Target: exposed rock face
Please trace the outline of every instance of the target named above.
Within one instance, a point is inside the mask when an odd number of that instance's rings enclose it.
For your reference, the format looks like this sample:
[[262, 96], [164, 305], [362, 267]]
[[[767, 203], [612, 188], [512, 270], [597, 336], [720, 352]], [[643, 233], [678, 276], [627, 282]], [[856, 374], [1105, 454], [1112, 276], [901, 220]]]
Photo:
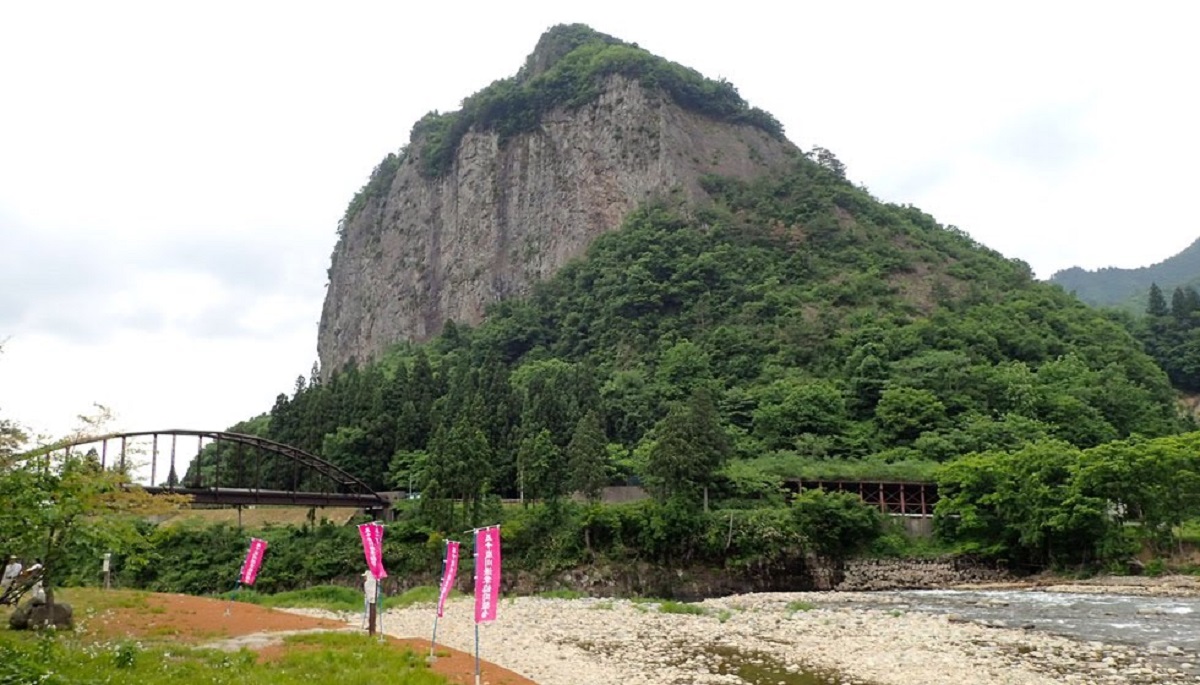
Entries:
[[985, 583], [1010, 582], [1014, 580], [1013, 576], [1005, 570], [968, 558], [956, 557], [945, 557], [934, 559], [851, 559], [844, 566], [842, 579], [826, 587], [818, 582], [819, 589], [836, 589], [840, 591], [868, 591], [943, 588], [966, 583]]
[[707, 173], [747, 179], [782, 168], [797, 151], [795, 147], [751, 126], [719, 122], [683, 109], [658, 92], [622, 76], [610, 76], [598, 100], [575, 109], [556, 109], [543, 117], [540, 129], [502, 141], [496, 133], [472, 131], [463, 138], [450, 173], [438, 178], [421, 177], [416, 153], [404, 160], [385, 196], [373, 198], [345, 225], [334, 253], [318, 337], [319, 360], [326, 375], [350, 362], [365, 363], [399, 340], [423, 341], [438, 334], [447, 320], [475, 324], [481, 320], [486, 304], [522, 293], [582, 253], [599, 234], [615, 229], [636, 205], [653, 198], [704, 201], [698, 180]]

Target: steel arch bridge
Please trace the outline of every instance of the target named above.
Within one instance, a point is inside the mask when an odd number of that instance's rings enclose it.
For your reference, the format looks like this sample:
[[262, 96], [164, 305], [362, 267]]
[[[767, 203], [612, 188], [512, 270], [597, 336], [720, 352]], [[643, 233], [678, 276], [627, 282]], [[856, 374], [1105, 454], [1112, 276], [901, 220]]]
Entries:
[[[25, 456], [48, 456], [86, 448], [94, 453], [103, 468], [114, 468], [127, 472], [133, 481], [152, 494], [177, 494], [190, 496], [194, 504], [327, 506], [334, 507], [354, 507], [381, 513], [390, 508], [389, 500], [356, 477], [321, 457], [276, 441], [241, 433], [184, 429], [111, 433], [63, 441], [29, 452]], [[264, 464], [278, 480], [280, 463], [290, 467], [290, 485], [287, 489], [262, 487]], [[209, 445], [232, 445], [232, 455], [227, 457], [218, 446], [209, 459], [202, 458], [206, 439]], [[180, 452], [180, 437], [188, 444], [195, 438], [194, 464], [191, 450], [185, 458]], [[143, 444], [147, 439], [151, 442], [148, 451]], [[180, 465], [186, 474], [179, 477]]]

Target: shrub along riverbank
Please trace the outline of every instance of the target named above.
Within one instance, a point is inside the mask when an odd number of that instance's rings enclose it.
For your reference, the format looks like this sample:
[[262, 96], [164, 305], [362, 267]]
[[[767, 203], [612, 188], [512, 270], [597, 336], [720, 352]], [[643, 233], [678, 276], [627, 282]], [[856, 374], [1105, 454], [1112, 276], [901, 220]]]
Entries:
[[[491, 520], [501, 522], [505, 559], [506, 590], [534, 591], [571, 585], [569, 572], [581, 568], [606, 569], [614, 592], [642, 593], [656, 590], [665, 569], [689, 572], [700, 584], [692, 591], [704, 595], [703, 584], [711, 581], [714, 592], [783, 587], [808, 588], [807, 565], [815, 556], [837, 562], [875, 543], [886, 549], [899, 544], [894, 530], [887, 535], [880, 515], [851, 495], [806, 493], [788, 507], [702, 510], [681, 503], [648, 501], [616, 505], [586, 505], [569, 502], [515, 506], [489, 505]], [[354, 527], [321, 522], [310, 525], [273, 527], [251, 532], [226, 524], [202, 526], [181, 524], [148, 530], [143, 543], [113, 559], [117, 586], [196, 594], [215, 594], [232, 590], [251, 534], [266, 539], [270, 545], [254, 590], [269, 594], [335, 582], [354, 583], [365, 567], [360, 540]], [[413, 586], [437, 584], [445, 545], [445, 534], [426, 523], [421, 510], [400, 510], [398, 520], [387, 524], [382, 552], [389, 575], [388, 594]], [[99, 582], [99, 551], [80, 546], [70, 549], [63, 578], [67, 585], [87, 585]], [[469, 557], [470, 535], [452, 536], [464, 542], [464, 565]]]

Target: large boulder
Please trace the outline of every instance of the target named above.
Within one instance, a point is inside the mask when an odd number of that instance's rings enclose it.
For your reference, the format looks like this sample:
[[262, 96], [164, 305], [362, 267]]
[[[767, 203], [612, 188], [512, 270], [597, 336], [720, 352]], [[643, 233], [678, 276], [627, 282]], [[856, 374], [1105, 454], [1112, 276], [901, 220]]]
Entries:
[[54, 628], [60, 630], [73, 628], [73, 609], [69, 604], [57, 603], [52, 605], [48, 604], [27, 604], [19, 607], [12, 615], [9, 620], [10, 628], [17, 630]]

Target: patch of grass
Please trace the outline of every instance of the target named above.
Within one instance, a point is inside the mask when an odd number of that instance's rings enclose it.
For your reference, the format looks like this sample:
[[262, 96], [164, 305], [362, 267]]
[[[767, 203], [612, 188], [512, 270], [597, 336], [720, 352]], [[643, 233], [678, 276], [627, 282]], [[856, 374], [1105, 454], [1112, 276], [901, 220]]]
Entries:
[[[418, 586], [409, 589], [398, 595], [384, 598], [384, 609], [402, 609], [419, 603], [435, 603], [439, 595], [439, 588], [434, 586]], [[451, 590], [449, 597], [453, 598], [460, 594], [455, 590]]]
[[349, 588], [329, 585], [322, 585], [301, 590], [278, 593], [273, 595], [261, 594], [252, 590], [242, 590], [235, 593], [226, 593], [223, 597], [228, 598], [232, 597], [238, 601], [272, 608], [285, 607], [292, 608], [299, 607], [324, 609], [332, 611], [361, 611], [363, 604], [363, 595], [361, 591]]
[[787, 604], [787, 611], [792, 612], [811, 611], [818, 607], [813, 603], [801, 600], [793, 600]]
[[719, 623], [725, 623], [733, 615], [731, 611], [726, 609], [722, 609], [717, 612], [716, 617]]
[[158, 607], [150, 607], [148, 600], [150, 593], [144, 591], [124, 590], [104, 590], [97, 588], [74, 587], [55, 590], [58, 600], [99, 612], [111, 609], [148, 609], [155, 613], [162, 613], [165, 609]]
[[1165, 561], [1160, 558], [1155, 558], [1146, 563], [1143, 571], [1146, 576], [1153, 577], [1157, 577], [1163, 575], [1167, 570]]
[[286, 652], [270, 664], [260, 664], [256, 653], [246, 650], [232, 653], [213, 650], [182, 648], [177, 645], [147, 646], [136, 642], [88, 643], [71, 634], [43, 635], [21, 631], [0, 631], [0, 683], [45, 683], [55, 685], [71, 683], [135, 683], [153, 685], [240, 685], [244, 683], [269, 683], [279, 685], [324, 682], [352, 685], [372, 685], [383, 681], [400, 685], [447, 685], [447, 679], [426, 670], [423, 657], [361, 634], [345, 633], [304, 634], [287, 637], [284, 644], [304, 647]]
[[610, 600], [599, 602], [589, 607], [594, 610], [614, 610], [614, 602]]
[[659, 612], [669, 614], [707, 615], [707, 610], [698, 605], [689, 603], [672, 601], [668, 600], [663, 602], [659, 605]]
[[1181, 524], [1175, 531], [1176, 536], [1180, 541], [1185, 543], [1200, 544], [1200, 519], [1189, 519]]
[[[235, 600], [272, 608], [289, 607], [315, 608], [336, 611], [361, 612], [363, 607], [363, 594], [359, 589], [328, 585], [321, 585], [302, 590], [278, 593], [270, 595], [244, 590], [237, 592]], [[399, 595], [383, 597], [383, 609], [403, 609], [415, 604], [436, 602], [438, 595], [438, 588], [433, 586], [418, 586], [405, 591]], [[458, 595], [457, 591], [451, 591], [451, 598]], [[234, 593], [227, 593], [222, 597], [229, 598]]]

